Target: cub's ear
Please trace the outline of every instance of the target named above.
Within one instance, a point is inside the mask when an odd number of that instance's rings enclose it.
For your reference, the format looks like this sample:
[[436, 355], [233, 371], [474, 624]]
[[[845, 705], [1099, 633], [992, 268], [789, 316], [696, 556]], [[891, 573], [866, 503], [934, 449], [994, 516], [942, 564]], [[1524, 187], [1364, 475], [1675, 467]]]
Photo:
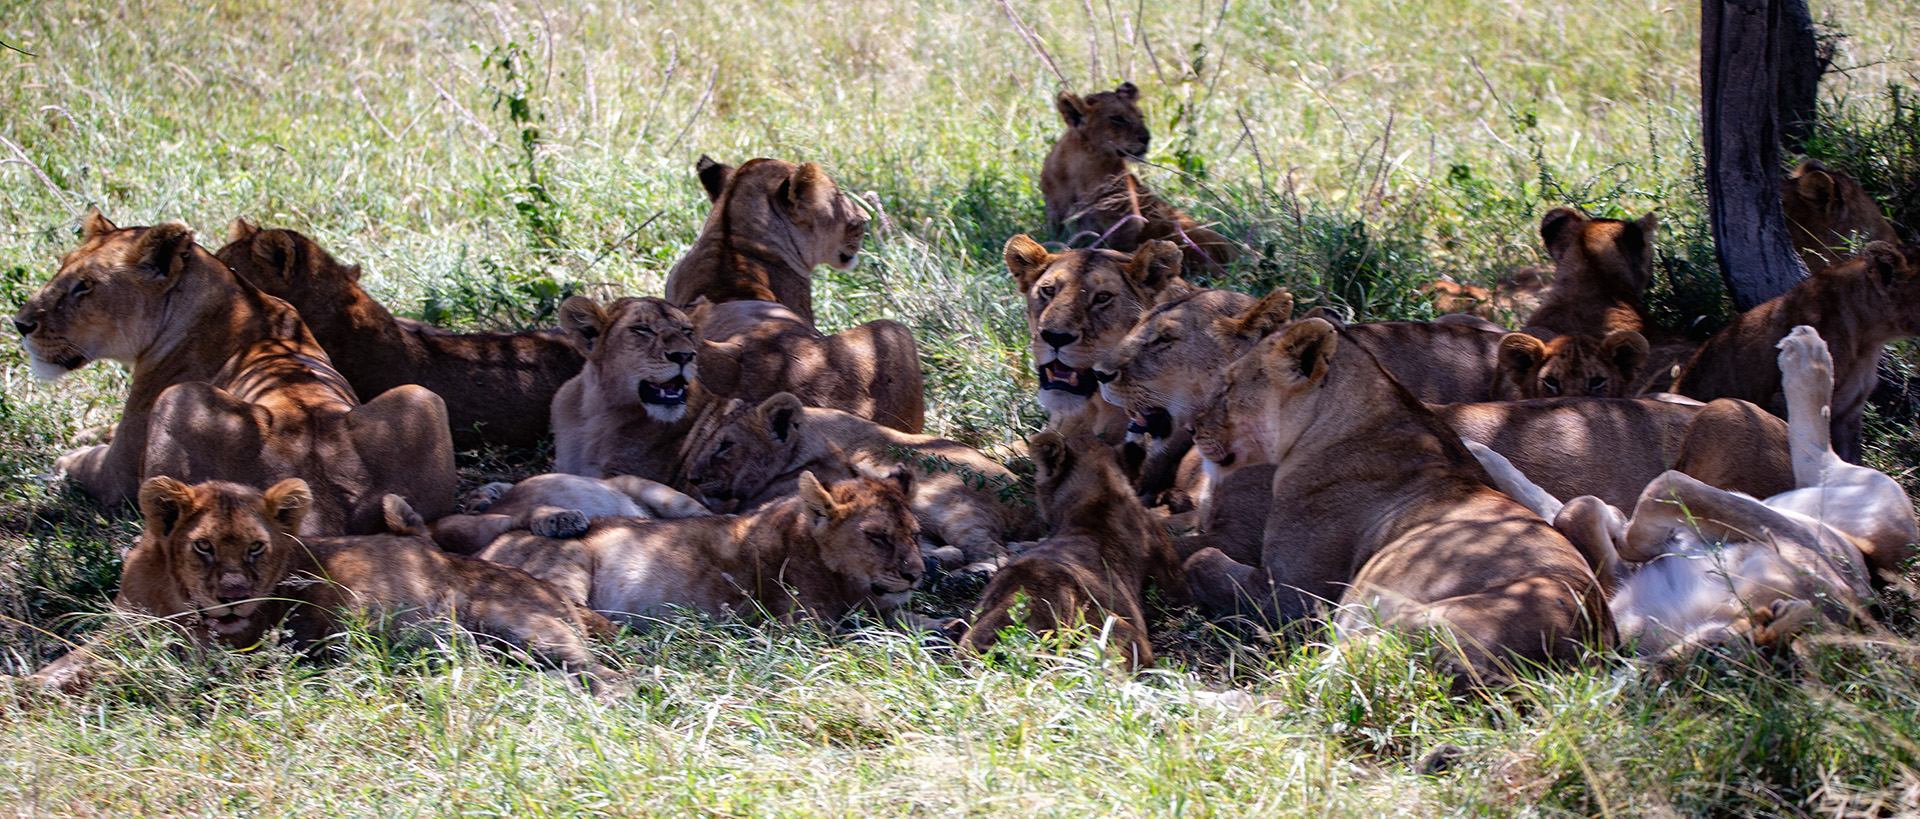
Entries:
[[270, 518], [274, 520], [281, 530], [288, 534], [297, 534], [301, 523], [311, 509], [314, 499], [308, 484], [300, 478], [287, 478], [275, 484], [264, 492], [265, 508]]
[[1514, 332], [1502, 336], [1498, 344], [1496, 358], [1499, 372], [1517, 384], [1543, 364], [1547, 353], [1546, 342], [1526, 333]]
[[1064, 123], [1070, 128], [1078, 128], [1085, 120], [1085, 104], [1080, 98], [1069, 92], [1063, 91], [1056, 96], [1056, 108], [1060, 114]]
[[1139, 90], [1131, 81], [1125, 81], [1115, 88], [1114, 93], [1120, 98], [1130, 103], [1138, 102], [1139, 94]]
[[725, 395], [738, 393], [743, 372], [740, 360], [743, 350], [740, 342], [715, 342], [700, 340], [692, 372], [695, 376], [690, 379], [696, 381], [709, 393]]
[[914, 473], [903, 464], [895, 466], [891, 474], [887, 479], [894, 483], [905, 498], [912, 499], [915, 483]]
[[1065, 440], [1060, 434], [1049, 430], [1038, 433], [1031, 437], [1028, 442], [1029, 455], [1033, 462], [1036, 470], [1036, 477], [1044, 479], [1064, 473], [1071, 465], [1072, 453]]
[[828, 491], [811, 471], [802, 471], [798, 481], [799, 494], [803, 507], [808, 513], [816, 527], [824, 525], [828, 520], [836, 515], [838, 507]]
[[1876, 241], [1868, 244], [1861, 256], [1868, 268], [1883, 284], [1894, 285], [1904, 278], [1912, 276], [1915, 271], [1909, 268], [1906, 256], [1893, 244], [1883, 241]]
[[1008, 271], [1016, 281], [1021, 293], [1026, 294], [1044, 271], [1053, 256], [1045, 247], [1025, 234], [1020, 234], [1008, 239], [1004, 249], [1004, 258]]
[[260, 229], [243, 217], [233, 219], [230, 224], [227, 238], [227, 242], [231, 244], [246, 241], [252, 238], [254, 234]]
[[265, 230], [255, 232], [251, 251], [257, 265], [264, 271], [286, 281], [291, 281], [296, 267], [296, 245], [286, 230]]
[[1601, 347], [1602, 357], [1617, 367], [1623, 377], [1630, 380], [1649, 357], [1650, 345], [1640, 333], [1628, 329], [1610, 333], [1603, 341]]
[[183, 270], [194, 246], [194, 231], [181, 221], [173, 220], [148, 227], [135, 242], [128, 258], [132, 263], [148, 270], [156, 281], [169, 280]]
[[1809, 160], [1796, 169], [1792, 181], [1798, 194], [1810, 204], [1823, 212], [1830, 213], [1838, 202], [1835, 179], [1819, 163]]
[[733, 173], [735, 167], [718, 162], [703, 154], [696, 162], [696, 173], [709, 198], [710, 203], [717, 203]]
[[390, 493], [383, 496], [382, 503], [384, 523], [389, 533], [401, 536], [430, 537], [428, 528], [424, 520], [402, 496]]
[[594, 300], [585, 296], [571, 296], [563, 302], [559, 311], [559, 320], [569, 342], [584, 356], [592, 352], [610, 324], [611, 319], [607, 312]]
[[1126, 271], [1128, 278], [1151, 294], [1157, 294], [1167, 289], [1179, 279], [1183, 255], [1177, 245], [1163, 240], [1151, 240], [1142, 244], [1129, 262]]
[[1326, 376], [1339, 342], [1338, 332], [1331, 323], [1319, 319], [1304, 319], [1289, 326], [1280, 337], [1279, 342], [1269, 350], [1262, 364], [1275, 383], [1296, 384], [1303, 381], [1309, 384], [1317, 384]]
[[803, 407], [801, 401], [791, 393], [781, 392], [770, 397], [761, 403], [757, 409], [757, 414], [764, 430], [778, 442], [786, 443], [795, 425], [799, 422]]
[[1291, 319], [1294, 299], [1289, 290], [1283, 287], [1277, 287], [1253, 305], [1242, 315], [1225, 317], [1215, 320], [1213, 326], [1216, 332], [1224, 337], [1235, 338], [1245, 341], [1257, 341], [1284, 327]]
[[97, 207], [90, 207], [82, 216], [79, 221], [83, 241], [91, 240], [105, 234], [118, 230], [117, 226], [105, 217]]
[[158, 539], [169, 536], [182, 519], [194, 509], [194, 503], [191, 491], [184, 483], [170, 477], [160, 476], [149, 479], [142, 484], [138, 494], [138, 505], [143, 516], [145, 528]]
[[799, 224], [811, 225], [818, 215], [830, 213], [841, 192], [835, 183], [817, 163], [808, 162], [799, 166], [784, 184], [784, 199], [790, 219]]
[[1578, 228], [1592, 220], [1578, 210], [1567, 207], [1559, 207], [1551, 210], [1543, 216], [1540, 226], [1540, 235], [1550, 257], [1557, 263], [1564, 257], [1579, 234]]
[[1337, 329], [1346, 327], [1346, 321], [1337, 310], [1325, 305], [1312, 307], [1302, 315], [1301, 319], [1318, 319], [1326, 322]]

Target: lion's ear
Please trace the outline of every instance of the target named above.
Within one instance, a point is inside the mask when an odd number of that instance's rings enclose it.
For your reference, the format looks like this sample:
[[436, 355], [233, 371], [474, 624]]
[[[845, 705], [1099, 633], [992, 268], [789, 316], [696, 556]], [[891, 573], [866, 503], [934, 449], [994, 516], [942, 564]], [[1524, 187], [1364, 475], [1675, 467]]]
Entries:
[[389, 493], [382, 497], [383, 521], [389, 533], [401, 536], [430, 537], [428, 528], [422, 516], [400, 495]]
[[1903, 278], [1913, 273], [1908, 267], [1908, 258], [1894, 245], [1884, 241], [1876, 241], [1868, 244], [1861, 256], [1865, 261], [1869, 271], [1875, 275], [1881, 283], [1890, 286], [1896, 284]]
[[1534, 336], [1521, 332], [1514, 332], [1502, 336], [1497, 348], [1496, 359], [1499, 372], [1518, 382], [1542, 364], [1547, 352], [1545, 343]]
[[1025, 234], [1018, 234], [1009, 239], [1004, 248], [1004, 258], [1008, 271], [1016, 281], [1021, 292], [1026, 294], [1044, 271], [1052, 256], [1045, 247]]
[[798, 167], [787, 182], [785, 203], [790, 217], [796, 223], [811, 224], [817, 214], [830, 212], [841, 191], [818, 163], [807, 162]]
[[1085, 120], [1084, 103], [1080, 98], [1069, 92], [1063, 91], [1056, 96], [1056, 107], [1061, 116], [1064, 123], [1070, 128], [1078, 128]]
[[1123, 81], [1115, 90], [1116, 96], [1130, 103], [1137, 102], [1139, 95], [1139, 91], [1136, 85], [1129, 81]]
[[1628, 329], [1610, 333], [1602, 342], [1601, 351], [1603, 357], [1617, 367], [1622, 375], [1630, 379], [1648, 359], [1650, 351], [1650, 345], [1640, 333]]
[[291, 281], [295, 268], [296, 250], [295, 243], [285, 230], [266, 230], [257, 232], [252, 247], [252, 255], [262, 270], [267, 271], [284, 281]]
[[89, 207], [86, 213], [82, 215], [79, 222], [83, 241], [90, 240], [119, 229], [96, 207]]
[[733, 173], [734, 167], [714, 160], [703, 153], [696, 162], [696, 173], [711, 202], [717, 203]]
[[729, 395], [738, 393], [743, 373], [740, 357], [744, 350], [739, 342], [714, 342], [701, 340], [694, 364], [695, 380], [710, 394]]
[[191, 491], [184, 483], [170, 477], [160, 476], [149, 479], [142, 484], [138, 494], [138, 505], [148, 531], [160, 538], [167, 537], [185, 516], [193, 510], [194, 503]]
[[151, 271], [154, 279], [162, 281], [171, 279], [185, 268], [187, 259], [193, 248], [194, 231], [182, 222], [175, 220], [154, 225], [145, 229], [131, 251], [130, 258], [135, 264]]
[[757, 409], [757, 414], [765, 431], [775, 440], [782, 443], [787, 442], [795, 425], [799, 422], [803, 407], [801, 401], [791, 393], [781, 392], [770, 397], [761, 403]]
[[610, 315], [596, 302], [587, 296], [571, 296], [563, 302], [559, 311], [560, 324], [570, 343], [583, 355], [591, 353], [611, 322]]
[[1249, 341], [1257, 341], [1284, 327], [1291, 319], [1294, 299], [1289, 290], [1283, 287], [1276, 287], [1267, 295], [1254, 304], [1243, 315], [1224, 317], [1216, 320], [1213, 328], [1222, 335]]
[[1320, 319], [1304, 319], [1289, 326], [1276, 346], [1268, 353], [1263, 366], [1274, 380], [1283, 383], [1304, 381], [1310, 384], [1317, 383], [1326, 376], [1339, 343], [1338, 331], [1329, 323]]
[[300, 478], [287, 478], [268, 488], [264, 494], [265, 508], [270, 518], [287, 534], [297, 534], [301, 523], [311, 509], [314, 497], [307, 483]]
[[799, 494], [803, 506], [816, 526], [824, 525], [825, 521], [836, 515], [838, 507], [828, 491], [811, 471], [802, 471], [798, 481]]
[[1800, 196], [1821, 211], [1830, 213], [1837, 200], [1835, 179], [1817, 163], [1810, 160], [1797, 168], [1793, 181]]
[[1577, 228], [1591, 220], [1586, 215], [1575, 209], [1567, 207], [1559, 207], [1551, 210], [1543, 216], [1540, 226], [1540, 234], [1549, 255], [1555, 262], [1559, 262], [1571, 246], [1578, 232]]
[[911, 499], [913, 495], [915, 483], [914, 473], [904, 464], [895, 465], [894, 471], [886, 478], [896, 485], [904, 497]]
[[1127, 268], [1128, 278], [1151, 294], [1156, 294], [1166, 289], [1178, 280], [1182, 262], [1182, 254], [1178, 246], [1164, 240], [1151, 240], [1142, 244], [1134, 254]]
[[228, 244], [237, 243], [250, 240], [259, 228], [243, 217], [234, 219], [230, 224], [227, 239]]
[[1028, 441], [1028, 450], [1037, 472], [1043, 473], [1049, 476], [1056, 476], [1066, 471], [1072, 461], [1072, 454], [1064, 438], [1056, 432], [1049, 430], [1035, 434]]

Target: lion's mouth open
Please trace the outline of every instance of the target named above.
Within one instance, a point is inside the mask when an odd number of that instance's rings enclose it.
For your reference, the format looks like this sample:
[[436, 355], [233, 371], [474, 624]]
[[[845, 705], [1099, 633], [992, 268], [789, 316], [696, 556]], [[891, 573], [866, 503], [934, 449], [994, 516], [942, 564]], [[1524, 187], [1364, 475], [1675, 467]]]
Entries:
[[1098, 389], [1098, 383], [1091, 369], [1076, 369], [1065, 366], [1056, 360], [1043, 365], [1039, 370], [1040, 386], [1042, 390], [1057, 390], [1080, 396], [1090, 396]]
[[647, 404], [670, 406], [682, 405], [686, 403], [687, 382], [683, 376], [676, 376], [670, 380], [662, 382], [640, 382], [638, 390], [641, 401]]
[[1131, 434], [1143, 434], [1156, 438], [1167, 438], [1172, 435], [1173, 425], [1170, 413], [1164, 408], [1155, 407], [1142, 410], [1134, 410], [1129, 413], [1127, 432]]

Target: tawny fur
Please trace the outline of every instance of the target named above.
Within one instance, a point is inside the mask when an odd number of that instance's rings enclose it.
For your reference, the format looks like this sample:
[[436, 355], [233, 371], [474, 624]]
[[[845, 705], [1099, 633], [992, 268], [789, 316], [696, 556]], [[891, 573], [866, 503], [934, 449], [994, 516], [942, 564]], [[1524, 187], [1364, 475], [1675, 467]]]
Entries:
[[690, 517], [711, 514], [707, 508], [694, 499], [662, 483], [628, 475], [594, 478], [563, 473], [552, 473], [530, 477], [516, 484], [493, 483], [470, 492], [463, 514], [449, 515], [431, 523], [431, 538], [444, 550], [460, 554], [478, 553], [505, 532], [523, 528], [543, 537], [569, 538], [584, 533], [594, 518], [619, 517], [642, 519]]
[[924, 429], [925, 413], [924, 383], [917, 346], [910, 330], [899, 322], [883, 318], [832, 334], [822, 334], [794, 311], [773, 302], [749, 300], [714, 305], [698, 304], [689, 311], [703, 340], [699, 361], [704, 387], [718, 396], [756, 402], [783, 391], [798, 395], [810, 405], [839, 409], [905, 432], [918, 433]]
[[1815, 160], [1802, 161], [1781, 185], [1782, 202], [1790, 238], [1810, 274], [1846, 261], [1858, 254], [1853, 250], [1875, 241], [1898, 244], [1901, 238], [1881, 211], [1879, 204], [1850, 176]]

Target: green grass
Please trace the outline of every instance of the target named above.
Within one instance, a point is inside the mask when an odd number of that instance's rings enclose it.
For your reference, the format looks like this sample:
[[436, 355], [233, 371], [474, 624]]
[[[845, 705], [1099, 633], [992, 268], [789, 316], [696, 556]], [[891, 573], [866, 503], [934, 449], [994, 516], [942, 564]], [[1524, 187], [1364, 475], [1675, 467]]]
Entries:
[[[1695, 5], [1518, 2], [1123, 4], [1047, 0], [980, 2], [543, 4], [168, 2], [1, 1], [0, 83], [0, 298], [16, 305], [50, 275], [89, 203], [126, 225], [182, 217], [215, 246], [235, 216], [304, 231], [367, 272], [365, 286], [399, 312], [462, 328], [543, 325], [565, 294], [655, 294], [707, 210], [691, 166], [701, 152], [732, 162], [763, 155], [822, 162], [876, 213], [862, 267], [816, 279], [821, 324], [833, 329], [888, 315], [914, 328], [928, 370], [930, 431], [982, 445], [1012, 442], [1038, 426], [1017, 301], [998, 258], [1008, 235], [1041, 228], [1038, 168], [1059, 126], [1050, 101], [1062, 77], [1078, 92], [1136, 81], [1157, 139], [1145, 181], [1254, 251], [1213, 283], [1257, 292], [1278, 284], [1366, 319], [1431, 316], [1413, 287], [1442, 273], [1482, 285], [1543, 257], [1534, 232], [1540, 213], [1566, 203], [1618, 218], [1659, 210], [1664, 226], [1653, 306], [1668, 322], [1706, 332], [1727, 318], [1697, 191]], [[285, 651], [185, 653], [152, 635], [115, 642], [121, 672], [74, 701], [0, 702], [0, 803], [16, 815], [1412, 815], [1887, 814], [1920, 811], [1920, 691], [1912, 597], [1895, 595], [1882, 612], [1889, 631], [1821, 637], [1784, 661], [1737, 652], [1658, 672], [1612, 663], [1538, 678], [1500, 696], [1452, 698], [1427, 659], [1436, 648], [1379, 640], [1330, 649], [1323, 634], [1277, 644], [1236, 639], [1179, 609], [1159, 624], [1162, 669], [1129, 681], [1087, 648], [1025, 641], [999, 665], [973, 666], [879, 630], [842, 637], [676, 618], [602, 648], [644, 682], [634, 697], [598, 706], [568, 685], [461, 643], [398, 646], [362, 635], [340, 659], [295, 664]], [[94, 366], [56, 385], [35, 384], [11, 344], [0, 355], [0, 669], [27, 672], [100, 626], [136, 516], [94, 504], [46, 475], [74, 433], [115, 419], [126, 385], [118, 367]], [[1914, 80], [1920, 1], [1844, 0], [1815, 8], [1844, 36], [1816, 150], [1843, 168], [1872, 170], [1871, 188], [1911, 227], [1913, 112], [1886, 89]], [[545, 454], [483, 453], [462, 458], [467, 483], [541, 471]], [[1908, 431], [1881, 422], [1871, 448], [1877, 466], [1909, 475], [1920, 450]], [[926, 595], [930, 613], [964, 608], [965, 588]], [[1195, 690], [1246, 692], [1232, 707], [1196, 703]], [[1416, 773], [1429, 758], [1452, 761], [1433, 777]]]

